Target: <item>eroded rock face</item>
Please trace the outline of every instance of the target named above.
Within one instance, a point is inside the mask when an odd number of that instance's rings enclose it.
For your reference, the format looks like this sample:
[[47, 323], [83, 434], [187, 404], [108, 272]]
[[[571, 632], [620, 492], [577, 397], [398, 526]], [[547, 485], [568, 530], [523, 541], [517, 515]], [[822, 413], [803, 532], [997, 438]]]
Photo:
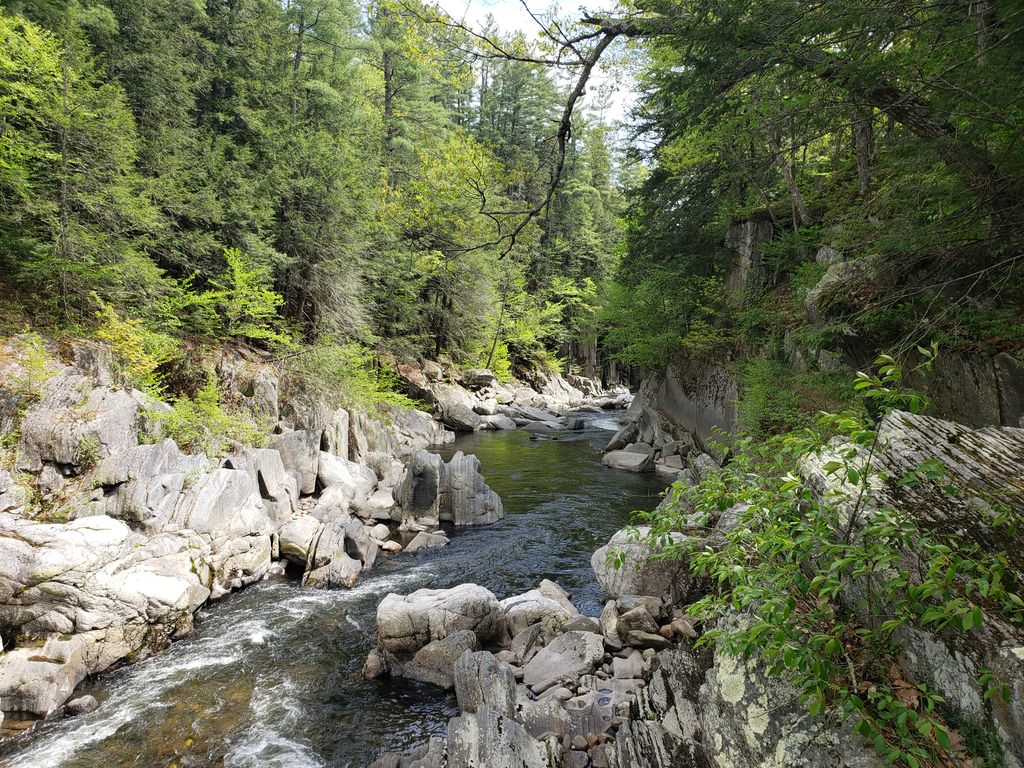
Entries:
[[26, 411], [21, 423], [18, 451], [18, 469], [38, 473], [46, 463], [69, 468], [77, 474], [96, 461], [137, 445], [144, 395], [106, 387], [93, 387], [92, 380], [67, 366], [42, 384], [38, 401]]
[[494, 523], [503, 517], [503, 507], [500, 499], [494, 491], [490, 489], [480, 472], [480, 461], [473, 455], [466, 455], [458, 451], [442, 469], [442, 483], [440, 507], [440, 518], [451, 522], [458, 526]]
[[405, 596], [394, 594], [387, 595], [377, 608], [377, 627], [381, 647], [389, 653], [401, 656], [414, 653], [431, 641], [441, 639], [458, 630], [471, 630], [483, 644], [491, 641], [498, 631], [500, 611], [497, 599], [488, 589], [472, 584], [465, 584], [446, 590], [422, 589]]
[[[60, 524], [35, 523], [8, 513], [0, 516], [0, 623], [15, 641], [14, 649], [0, 656], [0, 709], [29, 711], [44, 716], [64, 702], [81, 680], [132, 654], [163, 646], [171, 637], [192, 627], [192, 613], [210, 597], [216, 568], [208, 538], [191, 531], [164, 532], [150, 538], [132, 531], [125, 523], [103, 515]], [[30, 645], [45, 640], [42, 650]]]
[[489, 487], [480, 472], [480, 465], [475, 456], [458, 453], [446, 464], [435, 454], [420, 450], [414, 452], [409, 458], [403, 479], [397, 489], [396, 499], [403, 511], [404, 518], [426, 525], [435, 525], [440, 521], [451, 522], [458, 526], [494, 523], [504, 515], [501, 500]]

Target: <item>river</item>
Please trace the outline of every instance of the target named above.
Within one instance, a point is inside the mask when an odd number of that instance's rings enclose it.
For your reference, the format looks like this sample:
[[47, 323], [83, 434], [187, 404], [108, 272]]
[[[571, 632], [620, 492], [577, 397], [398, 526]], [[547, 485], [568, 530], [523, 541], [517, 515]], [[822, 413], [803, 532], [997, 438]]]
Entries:
[[82, 686], [102, 703], [96, 712], [76, 718], [43, 722], [29, 733], [0, 745], [0, 762], [11, 768], [113, 768], [123, 766], [195, 768], [288, 768], [364, 766], [383, 751], [402, 751], [444, 729], [448, 718], [458, 713], [453, 697], [427, 685], [388, 680], [364, 681], [360, 666], [373, 643], [375, 608], [388, 592], [407, 593], [422, 587], [444, 588], [468, 581], [482, 584], [502, 598], [532, 589], [545, 577], [569, 590], [582, 613], [598, 615], [604, 599], [589, 566], [591, 553], [628, 521], [631, 510], [653, 507], [664, 484], [656, 478], [607, 470], [600, 465], [600, 449], [618, 423], [612, 414], [586, 414], [586, 430], [556, 434], [555, 439], [531, 439], [526, 432], [484, 432], [463, 436], [443, 452], [447, 459], [456, 449], [477, 454], [487, 481], [503, 500], [506, 517], [494, 525], [456, 531], [450, 546], [418, 555], [379, 556], [373, 570], [352, 590], [304, 591], [294, 580], [276, 579], [258, 584], [202, 610], [197, 617], [198, 635], [138, 664], [107, 673]]

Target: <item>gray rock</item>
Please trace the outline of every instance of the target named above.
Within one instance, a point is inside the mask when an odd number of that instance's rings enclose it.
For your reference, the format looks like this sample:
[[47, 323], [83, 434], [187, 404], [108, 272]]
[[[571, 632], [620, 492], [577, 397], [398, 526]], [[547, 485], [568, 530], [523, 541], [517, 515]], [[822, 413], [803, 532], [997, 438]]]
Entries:
[[69, 715], [75, 716], [92, 712], [99, 708], [99, 703], [96, 698], [90, 695], [85, 695], [68, 701], [64, 708], [64, 712]]
[[641, 473], [653, 471], [654, 466], [653, 455], [640, 454], [622, 450], [606, 453], [602, 458], [602, 464], [613, 469]]
[[450, 542], [447, 536], [442, 531], [435, 532], [419, 531], [405, 548], [406, 553], [416, 553], [424, 550], [440, 548], [447, 546]]
[[324, 524], [310, 546], [307, 562], [307, 570], [303, 578], [303, 585], [315, 588], [353, 587], [361, 572], [372, 567], [379, 550], [377, 543], [358, 519], [351, 516], [342, 516]]
[[821, 326], [830, 318], [841, 314], [840, 308], [844, 306], [844, 301], [854, 292], [868, 285], [876, 279], [878, 267], [876, 260], [872, 258], [863, 258], [831, 264], [817, 285], [808, 292], [804, 305], [808, 319], [812, 325]]
[[[625, 595], [651, 595], [670, 598], [674, 602], [687, 602], [700, 596], [706, 588], [705, 582], [690, 572], [685, 560], [651, 560], [650, 556], [654, 551], [647, 540], [650, 530], [644, 526], [635, 530], [639, 538], [635, 539], [625, 530], [618, 531], [608, 543], [594, 553], [591, 563], [598, 580], [607, 593], [615, 598]], [[686, 535], [673, 533], [669, 538], [678, 544], [687, 540]], [[617, 569], [608, 557], [613, 554], [618, 554], [623, 562]]]
[[495, 414], [482, 417], [482, 428], [497, 430], [513, 430], [517, 428], [516, 422], [505, 414]]
[[338, 408], [333, 413], [323, 433], [322, 442], [326, 452], [347, 459], [349, 455], [349, 448], [348, 444], [349, 438], [350, 420], [349, 413], [344, 409]]
[[312, 430], [295, 430], [276, 436], [274, 447], [279, 451], [284, 467], [294, 479], [301, 494], [307, 495], [315, 493], [320, 452], [320, 433]]
[[443, 460], [437, 455], [424, 450], [416, 450], [409, 457], [404, 478], [396, 490], [396, 500], [402, 509], [404, 517], [437, 521], [440, 517], [440, 508]]
[[442, 476], [440, 510], [440, 519], [450, 521], [457, 526], [494, 523], [503, 517], [503, 509], [501, 501], [497, 494], [489, 488], [480, 472], [480, 461], [473, 455], [467, 455], [457, 452], [448, 463], [442, 466]]
[[320, 529], [320, 521], [310, 516], [300, 516], [282, 526], [278, 533], [280, 556], [303, 567], [306, 565], [311, 547]]
[[437, 686], [447, 690], [453, 688], [455, 683], [455, 664], [466, 651], [480, 651], [480, 644], [475, 632], [468, 630], [459, 630], [442, 639], [432, 641], [418, 651], [409, 662], [402, 667], [402, 675], [407, 678]]
[[143, 395], [105, 387], [93, 387], [89, 379], [71, 368], [64, 368], [40, 386], [38, 401], [26, 410], [21, 421], [19, 442], [17, 448], [17, 467], [24, 471], [39, 472], [46, 462], [65, 467], [77, 475], [104, 458], [136, 446], [142, 421]]
[[317, 478], [321, 486], [326, 489], [344, 485], [348, 490], [346, 494], [350, 501], [367, 499], [376, 487], [378, 482], [377, 475], [371, 468], [332, 454], [321, 451], [318, 456], [317, 467]]
[[531, 625], [546, 620], [558, 628], [580, 613], [569, 601], [567, 594], [552, 582], [545, 580], [539, 588], [520, 595], [503, 599], [499, 604], [502, 626], [502, 636], [507, 642]]
[[599, 622], [593, 618], [585, 616], [577, 616], [564, 623], [561, 628], [563, 632], [571, 632], [575, 631], [586, 632], [591, 632], [597, 634], [601, 634], [601, 628]]
[[64, 703], [80, 681], [129, 656], [161, 646], [171, 637], [191, 629], [193, 612], [210, 597], [215, 568], [210, 538], [187, 530], [158, 533], [148, 537], [107, 516], [94, 516], [62, 524], [37, 523], [9, 514], [0, 514], [0, 624], [5, 628], [4, 641], [15, 640], [16, 647], [0, 655], [0, 711], [30, 711], [43, 717]]
[[377, 608], [377, 626], [380, 645], [385, 651], [397, 655], [411, 655], [431, 641], [441, 639], [456, 631], [467, 629], [473, 631], [483, 645], [496, 637], [499, 625], [499, 608], [497, 599], [487, 590], [474, 584], [463, 584], [448, 590], [422, 589], [405, 596], [392, 593], [386, 596]]
[[287, 472], [279, 452], [272, 449], [247, 448], [238, 455], [226, 458], [222, 463], [223, 467], [246, 471], [257, 485], [271, 519], [278, 522], [285, 522], [296, 511], [299, 491], [295, 478]]
[[571, 632], [558, 637], [536, 654], [524, 667], [524, 683], [530, 685], [551, 678], [577, 677], [594, 671], [604, 656], [603, 642], [600, 635], [588, 632]]
[[634, 678], [640, 678], [644, 670], [644, 660], [642, 654], [638, 651], [631, 648], [625, 657], [616, 657], [612, 659], [612, 673], [615, 678], [625, 679]]

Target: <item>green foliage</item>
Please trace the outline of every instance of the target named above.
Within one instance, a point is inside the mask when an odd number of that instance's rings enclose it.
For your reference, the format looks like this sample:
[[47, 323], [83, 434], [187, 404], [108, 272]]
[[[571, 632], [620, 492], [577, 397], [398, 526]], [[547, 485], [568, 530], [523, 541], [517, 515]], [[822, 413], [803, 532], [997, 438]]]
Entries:
[[854, 392], [846, 372], [824, 371], [797, 372], [782, 362], [766, 358], [753, 358], [742, 365], [740, 380], [740, 396], [737, 401], [738, 424], [743, 433], [757, 439], [813, 426], [818, 420], [822, 411], [845, 407], [852, 402]]
[[175, 401], [170, 411], [156, 410], [150, 412], [160, 436], [175, 440], [182, 449], [188, 451], [202, 451], [211, 456], [223, 455], [240, 445], [260, 446], [265, 443], [269, 425], [259, 425], [250, 413], [230, 411], [221, 404], [221, 393], [215, 375], [210, 371], [206, 384], [198, 390], [194, 397], [182, 396]]
[[115, 367], [124, 382], [154, 397], [160, 397], [163, 393], [163, 381], [159, 368], [180, 355], [180, 345], [172, 336], [149, 329], [144, 321], [136, 317], [124, 318], [109, 304], [94, 296], [98, 308], [97, 313], [98, 327], [96, 331], [97, 338], [109, 344], [115, 356]]
[[371, 350], [358, 344], [323, 344], [301, 348], [288, 356], [282, 363], [289, 375], [290, 385], [299, 390], [307, 390], [321, 393], [340, 405], [362, 411], [373, 412], [385, 407], [416, 407], [417, 403], [401, 393], [397, 371]]
[[211, 279], [213, 291], [202, 294], [199, 298], [201, 305], [213, 305], [217, 307], [224, 323], [223, 330], [228, 336], [251, 341], [259, 341], [286, 345], [290, 340], [290, 335], [276, 327], [280, 324], [278, 309], [283, 303], [283, 298], [273, 290], [269, 269], [254, 263], [252, 259], [236, 248], [227, 248], [224, 252], [228, 270], [223, 277]]
[[[695, 487], [675, 486], [669, 507], [651, 513], [652, 539], [665, 544], [667, 531], [699, 529], [736, 504], [742, 505], [737, 522], [717, 546], [696, 550], [687, 541], [667, 545], [665, 556], [688, 558], [693, 569], [717, 586], [716, 591], [691, 606], [691, 614], [713, 625], [698, 642], [715, 645], [720, 652], [746, 657], [757, 655], [771, 673], [787, 676], [812, 714], [836, 713], [870, 741], [886, 762], [909, 766], [930, 766], [964, 758], [960, 742], [940, 715], [943, 699], [934, 690], [907, 682], [892, 661], [900, 651], [896, 639], [902, 627], [974, 632], [994, 616], [1019, 627], [1024, 621], [1021, 570], [1009, 543], [1024, 520], [997, 498], [981, 500], [959, 488], [942, 464], [932, 461], [900, 478], [878, 477], [870, 459], [884, 448], [876, 419], [896, 408], [919, 412], [927, 406], [920, 394], [900, 388], [902, 373], [893, 358], [881, 357], [875, 374], [859, 373], [854, 386], [869, 405], [868, 411], [823, 415], [819, 427], [755, 442], [748, 436], [739, 441], [730, 464]], [[978, 528], [956, 531], [928, 524], [912, 509], [894, 509], [881, 503], [875, 491], [885, 481], [904, 488], [915, 486], [952, 498], [972, 510]], [[797, 472], [817, 460], [832, 489], [823, 494], [813, 489]], [[987, 670], [979, 681], [987, 696], [1006, 696], [1010, 692]], [[816, 458], [825, 435], [836, 433], [846, 439], [834, 447], [827, 463]], [[1007, 546], [995, 550], [983, 543], [993, 539]], [[935, 350], [922, 350], [928, 364]]]

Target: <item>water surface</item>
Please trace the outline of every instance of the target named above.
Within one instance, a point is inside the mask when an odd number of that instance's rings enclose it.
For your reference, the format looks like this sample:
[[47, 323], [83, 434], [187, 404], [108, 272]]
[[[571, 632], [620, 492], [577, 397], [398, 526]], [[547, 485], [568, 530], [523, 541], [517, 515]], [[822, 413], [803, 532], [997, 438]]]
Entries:
[[628, 520], [631, 510], [653, 507], [664, 484], [652, 476], [638, 476], [602, 468], [599, 451], [618, 422], [611, 415], [588, 415], [585, 431], [559, 433], [556, 439], [532, 439], [524, 432], [485, 432], [465, 436], [444, 451], [446, 458], [457, 449], [478, 455], [487, 482], [502, 496], [506, 517], [494, 525], [457, 531], [450, 546], [420, 555], [380, 556], [373, 570], [353, 590], [313, 591], [285, 579], [262, 582], [201, 611], [197, 617], [198, 636], [136, 665], [104, 674], [84, 687], [102, 703], [98, 711], [78, 718], [42, 723], [30, 733], [0, 746], [0, 763], [15, 768], [110, 768], [126, 766], [197, 768], [287, 768], [364, 766], [383, 751], [402, 751], [443, 730], [449, 717], [458, 713], [453, 697], [429, 686], [388, 680], [364, 681], [360, 666], [373, 643], [375, 606], [389, 592], [407, 593], [422, 587], [443, 588], [469, 581], [484, 585], [502, 598], [534, 588], [543, 577], [554, 580], [571, 592], [574, 603], [586, 614], [597, 615], [604, 600], [588, 564], [593, 551]]

